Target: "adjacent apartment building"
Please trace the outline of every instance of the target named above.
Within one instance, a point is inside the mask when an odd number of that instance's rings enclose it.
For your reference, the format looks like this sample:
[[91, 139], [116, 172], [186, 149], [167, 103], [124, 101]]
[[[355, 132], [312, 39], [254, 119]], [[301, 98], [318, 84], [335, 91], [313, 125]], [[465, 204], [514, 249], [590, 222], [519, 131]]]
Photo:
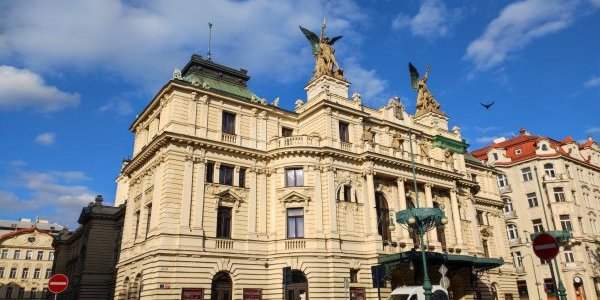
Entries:
[[62, 231], [54, 238], [55, 258], [53, 266], [53, 274], [66, 274], [69, 279], [69, 287], [62, 293], [58, 295], [57, 300], [114, 300], [114, 292], [116, 273], [115, 267], [119, 256], [121, 237], [121, 233], [123, 229], [124, 206], [104, 205], [102, 196], [98, 195], [92, 203], [82, 209], [78, 222], [80, 226], [74, 231]]
[[29, 219], [23, 218], [18, 221], [0, 220], [0, 299], [28, 299], [45, 298], [47, 294], [47, 285], [48, 279], [52, 273], [52, 265], [54, 257], [54, 249], [52, 245], [53, 235], [64, 227], [50, 223], [45, 220], [39, 219], [34, 222]]
[[[429, 232], [427, 242], [431, 266], [430, 273], [435, 285], [440, 282], [439, 266], [447, 265], [452, 299], [513, 299], [517, 297], [516, 277], [509, 250], [495, 170], [468, 155], [459, 128], [448, 129], [448, 119], [427, 88], [425, 77], [419, 94], [416, 115], [409, 114], [397, 97], [381, 108], [364, 106], [360, 93], [348, 94], [350, 85], [340, 72], [315, 77], [306, 85], [307, 100], [296, 100], [294, 110], [281, 109], [278, 98], [270, 103], [254, 94], [247, 86], [248, 71], [232, 69], [194, 54], [182, 71], [177, 70], [129, 127], [135, 136], [132, 159], [125, 164], [117, 180], [116, 204], [126, 206], [121, 253], [119, 258], [115, 297], [123, 299], [377, 299], [377, 289], [373, 287], [371, 266], [386, 265], [385, 285], [381, 290], [384, 300], [395, 287], [421, 284], [420, 256], [415, 257], [414, 235], [394, 221], [396, 212], [413, 206], [418, 192], [421, 207], [441, 207], [449, 220], [446, 226]], [[412, 182], [411, 151], [415, 154], [416, 191]]]
[[596, 255], [600, 244], [600, 145], [590, 138], [583, 143], [579, 143], [568, 137], [561, 141], [544, 136], [532, 135], [522, 128], [518, 136], [508, 139], [501, 138], [485, 148], [474, 151], [472, 155], [503, 172], [497, 177], [504, 204], [504, 216], [507, 224], [506, 229], [514, 262], [517, 268], [519, 292], [521, 298], [540, 299], [554, 296], [556, 289], [551, 279], [550, 264], [537, 258], [532, 250], [530, 234], [546, 230], [570, 230], [574, 238], [561, 249], [557, 257], [559, 264], [559, 272], [567, 291], [568, 299], [598, 299], [600, 284], [600, 265]]

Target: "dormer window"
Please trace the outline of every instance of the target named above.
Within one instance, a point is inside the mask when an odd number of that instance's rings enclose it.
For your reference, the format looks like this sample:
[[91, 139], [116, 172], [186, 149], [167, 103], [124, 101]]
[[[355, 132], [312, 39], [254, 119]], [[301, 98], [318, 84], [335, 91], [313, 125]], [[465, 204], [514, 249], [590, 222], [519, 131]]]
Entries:
[[522, 151], [519, 147], [518, 149], [515, 150], [515, 155], [521, 155]]
[[493, 158], [494, 160], [498, 160], [499, 158], [498, 154], [494, 152], [495, 153], [492, 153]]
[[548, 151], [548, 148], [547, 143], [546, 145], [545, 143], [541, 145], [541, 150], [544, 151]]

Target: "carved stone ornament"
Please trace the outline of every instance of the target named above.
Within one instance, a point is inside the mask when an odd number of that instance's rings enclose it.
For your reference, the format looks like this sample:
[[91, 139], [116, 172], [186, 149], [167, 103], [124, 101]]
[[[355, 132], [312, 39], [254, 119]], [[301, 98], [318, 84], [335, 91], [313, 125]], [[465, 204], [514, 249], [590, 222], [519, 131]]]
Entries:
[[393, 135], [391, 147], [397, 151], [403, 151], [404, 143], [405, 139], [402, 135], [401, 133], [396, 133]]
[[424, 139], [423, 139], [418, 142], [420, 153], [423, 156], [430, 158], [431, 156], [431, 142], [428, 141]]
[[174, 69], [173, 74], [173, 79], [182, 80], [182, 74], [180, 69]]
[[352, 95], [352, 101], [360, 104], [362, 103], [362, 97], [360, 93], [356, 92], [355, 91]]
[[244, 197], [235, 192], [235, 191], [231, 189], [228, 189], [216, 194], [217, 198], [217, 207], [220, 205], [231, 206], [236, 208], [236, 211], [240, 209], [241, 204], [246, 201], [244, 201]]
[[310, 197], [296, 191], [290, 191], [290, 192], [281, 197], [280, 200], [286, 207], [291, 203], [303, 203], [303, 204], [306, 210], [307, 209], [309, 205], [309, 203], [311, 199]]
[[372, 129], [371, 127], [365, 127], [363, 130], [362, 140], [363, 142], [373, 144], [375, 139], [375, 134]]
[[387, 107], [392, 109], [395, 118], [401, 120], [403, 119], [403, 115], [404, 107], [401, 102], [399, 97], [395, 96], [389, 99]]
[[276, 107], [279, 107], [280, 97], [276, 97], [272, 102], [272, 105]]
[[298, 99], [294, 102], [295, 106], [295, 109], [297, 109], [301, 108], [304, 104], [303, 100], [299, 99]]

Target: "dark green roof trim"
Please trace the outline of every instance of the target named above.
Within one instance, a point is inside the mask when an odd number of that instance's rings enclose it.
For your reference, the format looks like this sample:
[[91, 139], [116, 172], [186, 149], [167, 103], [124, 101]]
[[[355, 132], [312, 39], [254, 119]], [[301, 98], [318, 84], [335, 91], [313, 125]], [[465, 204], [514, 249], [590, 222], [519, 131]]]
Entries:
[[437, 135], [433, 137], [433, 146], [435, 147], [439, 147], [445, 149], [447, 149], [453, 152], [461, 154], [464, 154], [469, 145], [466, 143], [464, 139], [460, 142], [455, 140], [450, 139], [441, 135]]
[[[502, 266], [504, 264], [504, 260], [500, 258], [479, 257], [475, 256], [452, 254], [427, 251], [426, 254], [427, 260], [429, 264], [443, 264], [447, 266], [450, 271], [459, 269], [465, 267], [471, 267], [478, 270], [487, 270]], [[411, 261], [417, 264], [421, 262], [421, 251], [412, 250], [403, 252], [380, 256], [378, 259], [378, 263], [384, 266], [385, 274], [390, 274], [398, 266], [409, 263]]]

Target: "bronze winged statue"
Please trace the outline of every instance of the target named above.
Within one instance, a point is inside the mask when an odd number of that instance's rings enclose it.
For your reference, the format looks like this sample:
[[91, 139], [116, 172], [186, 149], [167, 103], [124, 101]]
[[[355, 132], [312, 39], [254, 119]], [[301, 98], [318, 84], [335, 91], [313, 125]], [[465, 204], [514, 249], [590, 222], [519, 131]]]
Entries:
[[323, 75], [331, 76], [338, 79], [345, 80], [343, 76], [343, 71], [339, 66], [335, 57], [335, 51], [333, 47], [335, 42], [342, 38], [342, 36], [338, 36], [331, 38], [325, 36], [324, 33], [326, 25], [324, 21], [322, 26], [321, 35], [319, 36], [313, 32], [301, 26], [299, 26], [303, 34], [304, 34], [311, 45], [312, 51], [316, 61], [313, 79], [317, 78]]
[[420, 77], [419, 73], [415, 66], [409, 63], [409, 71], [411, 82], [411, 87], [417, 91], [417, 99], [415, 116], [419, 116], [427, 112], [434, 112], [443, 115], [445, 114], [441, 111], [441, 107], [428, 88], [427, 83], [429, 76], [430, 71], [430, 67], [427, 67], [427, 70], [424, 75]]

